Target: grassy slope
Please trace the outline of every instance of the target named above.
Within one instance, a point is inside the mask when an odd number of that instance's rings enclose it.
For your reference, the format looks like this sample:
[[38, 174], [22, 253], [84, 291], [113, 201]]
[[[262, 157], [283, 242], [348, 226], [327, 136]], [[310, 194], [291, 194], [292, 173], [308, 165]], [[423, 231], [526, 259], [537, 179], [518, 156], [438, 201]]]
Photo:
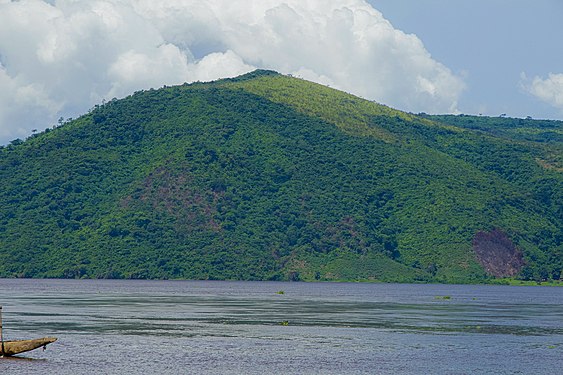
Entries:
[[537, 160], [553, 160], [554, 148], [548, 145], [541, 149], [514, 137], [492, 135], [443, 118], [420, 118], [315, 84], [266, 72], [257, 72], [237, 79], [146, 91], [93, 109], [89, 114], [52, 131], [34, 136], [23, 144], [1, 150], [0, 233], [1, 276], [197, 278], [422, 281], [466, 282], [483, 280], [484, 275], [471, 250], [471, 238], [479, 230], [503, 228], [524, 252], [529, 262], [527, 277], [538, 278], [561, 271], [561, 216], [557, 208], [561, 190], [561, 173]]
[[[321, 117], [351, 135], [372, 137], [403, 148], [398, 154], [396, 161], [414, 168], [415, 172], [429, 171], [428, 175], [412, 180], [408, 173], [392, 186], [401, 186], [398, 192], [407, 203], [395, 214], [400, 221], [394, 225], [404, 228], [398, 236], [402, 254], [401, 261], [406, 264], [439, 264], [450, 279], [452, 274], [465, 275], [464, 269], [478, 274], [470, 248], [470, 238], [479, 230], [501, 228], [511, 233], [512, 237], [525, 251], [529, 264], [540, 258], [557, 265], [548, 270], [541, 267], [526, 271], [536, 279], [556, 277], [561, 269], [561, 240], [562, 198], [561, 159], [563, 126], [561, 122], [466, 116], [414, 116], [309, 82], [276, 77], [262, 77], [249, 81], [236, 82], [234, 86], [266, 97], [271, 100], [289, 105], [301, 112]], [[521, 208], [532, 196], [540, 207], [528, 207], [529, 213], [523, 213]], [[538, 251], [538, 247], [552, 249], [546, 252]], [[405, 159], [399, 155], [407, 147]]]

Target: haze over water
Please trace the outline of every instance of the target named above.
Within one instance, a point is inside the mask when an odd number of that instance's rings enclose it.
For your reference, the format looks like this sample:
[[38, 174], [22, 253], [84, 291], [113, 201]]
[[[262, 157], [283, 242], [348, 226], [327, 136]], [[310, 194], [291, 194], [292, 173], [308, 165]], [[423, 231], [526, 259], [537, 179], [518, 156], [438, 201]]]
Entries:
[[60, 340], [48, 346], [45, 352], [38, 350], [21, 355], [21, 359], [0, 359], [0, 374], [151, 374], [508, 374], [554, 374], [563, 367], [563, 289], [544, 287], [327, 283], [183, 281], [65, 280], [35, 280], [1, 279], [0, 284], [0, 303], [3, 307], [4, 339], [32, 338], [56, 335]]

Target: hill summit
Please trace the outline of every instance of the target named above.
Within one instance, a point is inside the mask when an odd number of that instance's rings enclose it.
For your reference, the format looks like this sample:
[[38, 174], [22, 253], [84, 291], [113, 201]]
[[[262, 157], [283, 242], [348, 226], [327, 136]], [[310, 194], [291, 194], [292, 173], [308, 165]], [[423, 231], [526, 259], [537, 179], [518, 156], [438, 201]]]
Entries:
[[0, 277], [228, 279], [255, 280], [361, 280], [405, 282], [479, 282], [506, 277], [537, 280], [561, 278], [563, 253], [562, 122], [465, 116], [435, 116], [409, 114], [323, 86], [270, 71], [256, 71], [237, 78], [140, 91], [128, 97], [98, 105], [83, 116], [0, 149]]

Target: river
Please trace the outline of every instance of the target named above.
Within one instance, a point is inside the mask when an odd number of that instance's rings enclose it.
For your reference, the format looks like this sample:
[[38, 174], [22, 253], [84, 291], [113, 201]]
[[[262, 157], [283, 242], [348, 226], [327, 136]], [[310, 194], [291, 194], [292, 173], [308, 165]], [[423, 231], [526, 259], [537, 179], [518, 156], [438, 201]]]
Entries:
[[46, 351], [37, 350], [12, 358], [0, 358], [0, 374], [516, 374], [558, 374], [563, 366], [563, 288], [468, 285], [421, 285], [401, 284], [184, 281], [52, 280], [0, 279], [0, 303], [3, 307], [4, 339], [32, 338], [55, 335], [59, 340], [48, 346]]

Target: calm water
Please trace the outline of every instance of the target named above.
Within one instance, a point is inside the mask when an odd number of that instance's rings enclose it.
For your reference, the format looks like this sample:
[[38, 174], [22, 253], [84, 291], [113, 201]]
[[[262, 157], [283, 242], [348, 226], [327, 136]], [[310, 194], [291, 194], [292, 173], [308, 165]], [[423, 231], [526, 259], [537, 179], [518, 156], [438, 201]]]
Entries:
[[0, 280], [0, 304], [4, 309], [4, 339], [57, 336], [59, 341], [48, 346], [47, 352], [38, 350], [21, 355], [20, 359], [0, 359], [0, 374], [334, 374], [559, 374], [563, 365], [563, 288], [531, 287], [373, 284], [163, 281], [55, 280]]

